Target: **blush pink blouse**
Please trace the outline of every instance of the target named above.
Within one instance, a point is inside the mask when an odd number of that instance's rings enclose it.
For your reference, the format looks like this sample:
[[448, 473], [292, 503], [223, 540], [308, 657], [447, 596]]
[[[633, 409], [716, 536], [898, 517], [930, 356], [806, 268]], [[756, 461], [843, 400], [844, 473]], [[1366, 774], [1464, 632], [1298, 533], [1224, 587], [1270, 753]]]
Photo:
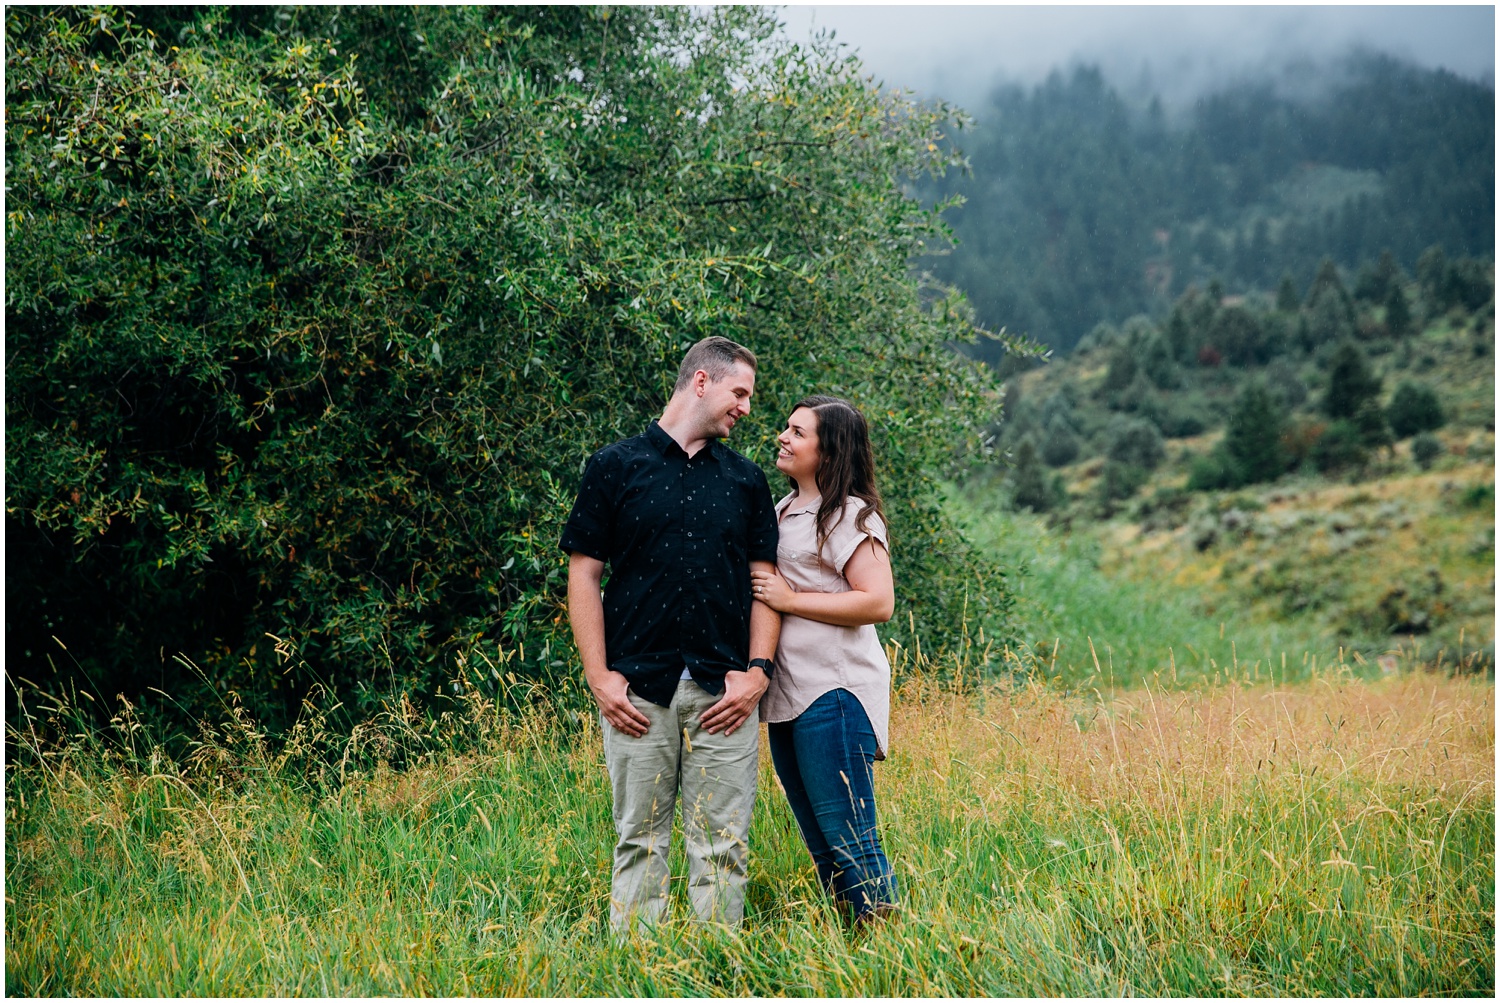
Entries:
[[[878, 743], [877, 759], [883, 759], [888, 750], [891, 668], [873, 625], [845, 628], [784, 613], [776, 658], [776, 669], [760, 705], [761, 719], [769, 723], [792, 721], [820, 697], [831, 690], [843, 688], [858, 699], [870, 721]], [[816, 504], [796, 507], [795, 494], [789, 494], [776, 505], [779, 534], [777, 570], [794, 591], [836, 593], [852, 591], [843, 573], [847, 562], [867, 537], [889, 548], [885, 525], [878, 515], [870, 515], [863, 530], [856, 529], [856, 520], [866, 503], [854, 497], [846, 499], [843, 515], [834, 526], [819, 553], [816, 538]]]

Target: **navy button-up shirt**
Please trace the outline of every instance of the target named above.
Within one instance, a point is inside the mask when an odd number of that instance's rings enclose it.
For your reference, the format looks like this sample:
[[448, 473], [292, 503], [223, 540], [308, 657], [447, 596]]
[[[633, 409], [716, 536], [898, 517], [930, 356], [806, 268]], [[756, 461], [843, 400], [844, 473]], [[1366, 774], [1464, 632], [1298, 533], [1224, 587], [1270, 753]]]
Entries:
[[766, 476], [754, 463], [714, 439], [691, 457], [654, 420], [645, 433], [603, 448], [589, 459], [573, 509], [561, 537], [561, 549], [590, 556], [609, 564], [603, 596], [607, 666], [625, 675], [638, 696], [668, 707], [685, 667], [707, 692], [721, 693], [726, 671], [745, 670], [749, 655], [750, 561], [776, 561], [777, 524]]

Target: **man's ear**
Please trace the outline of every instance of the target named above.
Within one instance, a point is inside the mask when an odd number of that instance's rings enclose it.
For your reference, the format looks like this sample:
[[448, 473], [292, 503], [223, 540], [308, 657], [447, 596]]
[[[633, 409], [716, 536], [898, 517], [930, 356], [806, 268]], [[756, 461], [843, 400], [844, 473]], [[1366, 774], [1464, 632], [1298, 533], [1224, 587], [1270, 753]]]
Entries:
[[705, 370], [698, 370], [694, 372], [693, 381], [693, 387], [697, 396], [701, 398], [706, 392], [707, 385], [711, 382], [709, 375]]

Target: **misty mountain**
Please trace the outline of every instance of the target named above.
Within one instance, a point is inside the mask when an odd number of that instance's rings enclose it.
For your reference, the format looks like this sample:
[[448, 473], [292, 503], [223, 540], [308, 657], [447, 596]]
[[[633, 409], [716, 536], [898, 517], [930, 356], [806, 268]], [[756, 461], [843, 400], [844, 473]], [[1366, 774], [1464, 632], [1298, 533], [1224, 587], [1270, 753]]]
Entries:
[[1325, 86], [1283, 89], [1273, 81], [1228, 87], [1200, 98], [1187, 114], [1167, 116], [1160, 101], [1127, 100], [1094, 66], [1054, 73], [1039, 86], [1000, 86], [975, 110], [973, 130], [956, 137], [972, 171], [921, 184], [915, 192], [927, 200], [959, 195], [966, 201], [946, 214], [959, 243], [950, 253], [925, 259], [921, 265], [966, 291], [985, 326], [1028, 334], [1064, 352], [1097, 324], [1142, 313], [1160, 317], [1186, 288], [1217, 279], [1227, 294], [1273, 289], [1285, 274], [1303, 291], [1325, 255], [1350, 272], [1389, 251], [1409, 271], [1426, 248], [1440, 244], [1450, 256], [1494, 256], [1494, 92], [1491, 86], [1380, 55], [1358, 54], [1326, 67]]

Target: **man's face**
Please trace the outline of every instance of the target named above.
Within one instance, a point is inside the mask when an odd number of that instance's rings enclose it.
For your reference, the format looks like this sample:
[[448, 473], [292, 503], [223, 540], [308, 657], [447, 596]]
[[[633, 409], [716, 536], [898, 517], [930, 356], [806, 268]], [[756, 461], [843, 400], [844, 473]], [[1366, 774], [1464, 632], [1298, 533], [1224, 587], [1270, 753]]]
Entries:
[[700, 371], [697, 377], [700, 381], [699, 411], [705, 436], [709, 438], [722, 438], [728, 435], [738, 420], [749, 413], [755, 380], [755, 371], [741, 362], [737, 362], [727, 375], [716, 384]]

